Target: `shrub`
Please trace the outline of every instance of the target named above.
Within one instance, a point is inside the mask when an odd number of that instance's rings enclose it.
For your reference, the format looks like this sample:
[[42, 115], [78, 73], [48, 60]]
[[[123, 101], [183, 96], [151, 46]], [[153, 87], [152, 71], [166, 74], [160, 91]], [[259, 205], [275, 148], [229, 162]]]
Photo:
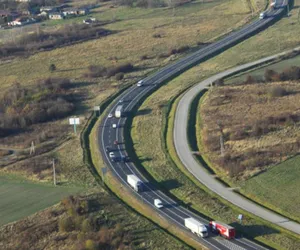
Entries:
[[110, 67], [107, 71], [107, 77], [110, 77], [122, 72], [123, 73], [128, 73], [134, 70], [134, 66], [130, 63], [126, 63], [118, 66], [112, 67]]
[[84, 219], [81, 225], [81, 230], [84, 232], [89, 232], [93, 231], [93, 226], [90, 220], [91, 219], [86, 218], [85, 221]]
[[300, 67], [294, 66], [293, 66], [289, 68], [284, 70], [280, 75], [280, 79], [283, 81], [290, 80], [299, 80], [300, 78]]
[[274, 81], [280, 81], [280, 74], [279, 74], [275, 71], [270, 69], [266, 69], [268, 70], [265, 70], [265, 74], [264, 75], [265, 81], [269, 82]]
[[218, 79], [211, 84], [214, 86], [224, 86], [224, 80], [225, 79], [221, 78], [219, 79]]
[[49, 71], [52, 72], [53, 72], [57, 69], [56, 68], [55, 64], [51, 64], [49, 67]]
[[244, 83], [245, 84], [251, 84], [256, 83], [256, 81], [254, 77], [250, 75], [248, 75]]
[[278, 86], [276, 87], [274, 87], [270, 89], [269, 94], [272, 97], [282, 97], [288, 94], [288, 93], [285, 88]]
[[90, 239], [86, 241], [85, 245], [85, 249], [90, 250], [96, 250], [98, 248], [96, 243], [92, 240], [91, 241]]
[[122, 80], [124, 77], [124, 73], [120, 72], [115, 75], [116, 80]]
[[156, 33], [151, 36], [154, 38], [161, 38], [162, 37], [160, 33]]
[[147, 60], [148, 58], [148, 56], [146, 55], [142, 55], [140, 58], [140, 60]]
[[59, 231], [62, 232], [69, 232], [73, 231], [75, 227], [74, 228], [74, 224], [73, 221], [71, 217], [67, 217], [65, 218], [61, 218], [59, 221]]

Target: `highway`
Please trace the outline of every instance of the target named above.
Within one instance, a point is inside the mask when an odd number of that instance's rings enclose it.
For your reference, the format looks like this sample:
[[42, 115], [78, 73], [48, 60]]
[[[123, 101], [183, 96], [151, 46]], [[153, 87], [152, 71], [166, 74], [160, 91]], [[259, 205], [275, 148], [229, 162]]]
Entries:
[[196, 161], [188, 145], [187, 130], [187, 125], [190, 105], [192, 101], [199, 92], [207, 87], [216, 80], [240, 71], [251, 67], [261, 63], [265, 62], [284, 54], [280, 52], [280, 54], [264, 58], [254, 62], [245, 64], [225, 71], [209, 78], [192, 87], [192, 88], [183, 95], [178, 104], [175, 116], [173, 136], [176, 151], [181, 161], [188, 170], [203, 184], [211, 190], [228, 201], [241, 208], [272, 223], [296, 233], [300, 235], [300, 224], [290, 220], [258, 205], [239, 195], [232, 190], [227, 188], [206, 171], [204, 167], [200, 165], [200, 163]]
[[[127, 114], [119, 119], [114, 117], [108, 118], [108, 115], [102, 120], [98, 129], [98, 144], [105, 163], [123, 186], [129, 187], [126, 181], [127, 174], [134, 174], [140, 178], [144, 183], [145, 191], [138, 193], [132, 191], [132, 194], [139, 198], [145, 203], [157, 211], [162, 216], [181, 229], [189, 233], [191, 238], [205, 246], [209, 249], [230, 249], [235, 250], [250, 249], [267, 249], [243, 238], [238, 238], [230, 241], [217, 236], [211, 235], [207, 238], [199, 238], [192, 234], [184, 227], [183, 222], [184, 218], [193, 217], [205, 224], [209, 222], [178, 204], [150, 183], [140, 172], [132, 162], [112, 161], [105, 149], [108, 147], [114, 152], [117, 158], [127, 155], [124, 143], [124, 126], [127, 120], [126, 117], [134, 107], [138, 104], [140, 100], [159, 87], [165, 81], [175, 76], [194, 65], [211, 57], [231, 46], [248, 37], [255, 32], [266, 27], [272, 23], [278, 16], [283, 14], [285, 8], [281, 8], [286, 2], [277, 0], [278, 8], [268, 11], [268, 18], [260, 20], [256, 20], [238, 31], [232, 33], [217, 42], [210, 45], [165, 67], [144, 79], [144, 84], [141, 88], [134, 85], [117, 98], [106, 114], [113, 113], [119, 103], [122, 99], [121, 105]], [[155, 198], [161, 199], [166, 206], [159, 210], [152, 204]], [[112, 127], [113, 123], [117, 125], [117, 129]], [[114, 145], [114, 140], [118, 140], [118, 144]]]

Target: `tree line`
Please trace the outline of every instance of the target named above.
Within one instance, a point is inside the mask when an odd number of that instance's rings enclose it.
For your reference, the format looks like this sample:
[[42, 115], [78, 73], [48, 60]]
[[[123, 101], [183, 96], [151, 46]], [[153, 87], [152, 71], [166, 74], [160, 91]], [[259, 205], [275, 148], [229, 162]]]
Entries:
[[0, 137], [6, 136], [19, 131], [33, 124], [59, 119], [64, 117], [71, 113], [74, 109], [74, 103], [77, 97], [70, 93], [71, 84], [70, 80], [61, 78], [48, 78], [38, 82], [35, 86], [35, 88], [23, 87], [20, 83], [16, 83], [2, 94], [0, 101]]

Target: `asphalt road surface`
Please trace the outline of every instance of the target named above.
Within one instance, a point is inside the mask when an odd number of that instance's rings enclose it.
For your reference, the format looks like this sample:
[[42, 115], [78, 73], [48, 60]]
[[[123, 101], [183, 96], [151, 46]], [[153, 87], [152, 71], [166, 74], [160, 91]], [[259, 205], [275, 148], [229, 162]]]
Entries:
[[211, 84], [215, 80], [222, 78], [235, 72], [239, 72], [240, 70], [250, 68], [250, 67], [261, 63], [266, 62], [283, 54], [283, 53], [277, 55], [268, 57], [257, 61], [233, 68], [213, 76], [201, 82], [185, 93], [178, 104], [175, 116], [174, 128], [173, 135], [175, 148], [180, 159], [187, 169], [203, 184], [211, 190], [228, 201], [245, 210], [279, 226], [294, 232], [300, 235], [300, 224], [290, 220], [258, 205], [239, 195], [232, 190], [227, 188], [206, 171], [204, 167], [200, 165], [200, 163], [196, 161], [188, 145], [187, 130], [187, 126], [190, 104], [197, 94]]
[[[252, 250], [266, 249], [244, 238], [237, 238], [233, 240], [227, 240], [212, 234], [207, 238], [200, 238], [192, 234], [184, 227], [183, 222], [185, 218], [192, 217], [207, 225], [208, 221], [193, 213], [183, 207], [159, 190], [144, 177], [133, 163], [129, 161], [124, 162], [119, 159], [127, 155], [124, 143], [124, 126], [126, 122], [126, 115], [132, 115], [130, 112], [136, 106], [140, 100], [151, 92], [158, 88], [160, 84], [186, 70], [194, 65], [211, 57], [255, 33], [271, 24], [277, 18], [283, 14], [284, 10], [285, 0], [278, 0], [276, 9], [268, 11], [268, 18], [255, 21], [247, 25], [238, 31], [232, 33], [217, 42], [210, 45], [165, 67], [144, 79], [143, 86], [139, 87], [133, 86], [123, 93], [107, 112], [113, 114], [118, 104], [122, 105], [125, 115], [120, 118], [112, 117], [103, 119], [99, 127], [99, 136], [98, 140], [99, 148], [105, 163], [119, 180], [123, 187], [130, 188], [125, 178], [129, 174], [134, 174], [142, 180], [144, 184], [144, 191], [137, 193], [132, 190], [132, 194], [151, 207], [158, 213], [179, 228], [189, 233], [191, 238], [210, 249], [227, 249], [238, 250], [247, 249]], [[155, 198], [159, 198], [164, 204], [164, 208], [158, 210], [153, 204]], [[106, 151], [107, 146], [110, 152], [114, 152], [115, 156], [113, 161]], [[113, 144], [115, 140], [119, 141], [117, 145]], [[112, 128], [114, 123], [117, 128]]]

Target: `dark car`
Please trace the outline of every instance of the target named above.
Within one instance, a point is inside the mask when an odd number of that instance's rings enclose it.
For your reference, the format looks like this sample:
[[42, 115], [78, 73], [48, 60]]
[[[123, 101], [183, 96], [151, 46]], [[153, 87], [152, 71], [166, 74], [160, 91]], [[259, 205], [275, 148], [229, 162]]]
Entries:
[[107, 148], [105, 149], [108, 154], [110, 152], [110, 148], [109, 147], [105, 147]]
[[129, 157], [127, 156], [122, 156], [121, 159], [122, 162], [128, 162], [129, 161]]

